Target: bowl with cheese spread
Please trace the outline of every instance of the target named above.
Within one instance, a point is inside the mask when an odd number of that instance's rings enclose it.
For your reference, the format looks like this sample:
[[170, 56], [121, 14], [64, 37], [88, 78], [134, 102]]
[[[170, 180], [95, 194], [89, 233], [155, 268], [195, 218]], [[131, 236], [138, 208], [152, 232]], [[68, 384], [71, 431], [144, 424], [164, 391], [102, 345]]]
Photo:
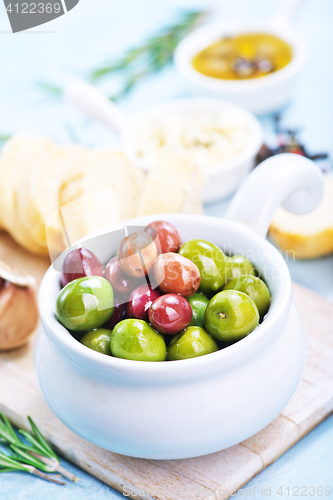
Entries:
[[256, 156], [263, 142], [263, 134], [261, 125], [253, 114], [233, 104], [219, 100], [206, 98], [188, 98], [169, 101], [161, 105], [143, 111], [132, 116], [130, 120], [130, 125], [122, 136], [122, 143], [123, 147], [141, 167], [148, 171], [159, 161], [171, 151], [180, 155], [187, 161], [192, 162], [201, 173], [206, 182], [203, 194], [203, 202], [208, 203], [227, 197], [235, 191], [249, 171], [253, 168]]

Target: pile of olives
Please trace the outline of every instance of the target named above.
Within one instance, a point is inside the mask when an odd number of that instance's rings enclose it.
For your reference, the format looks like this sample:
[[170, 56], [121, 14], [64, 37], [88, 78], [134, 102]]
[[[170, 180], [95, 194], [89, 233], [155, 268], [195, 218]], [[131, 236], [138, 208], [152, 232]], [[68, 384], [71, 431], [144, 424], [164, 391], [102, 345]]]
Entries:
[[263, 280], [256, 276], [255, 270], [251, 262], [241, 255], [228, 256], [214, 243], [200, 239], [192, 239], [183, 244], [175, 227], [167, 221], [157, 221], [148, 225], [144, 230], [135, 232], [122, 240], [118, 249], [118, 254], [109, 261], [104, 269], [98, 258], [85, 248], [76, 249], [68, 253], [63, 263], [61, 279], [62, 287], [56, 301], [56, 319], [69, 330], [76, 339], [89, 348], [104, 354], [126, 359], [142, 361], [164, 361], [181, 360], [205, 355], [226, 347], [240, 340], [252, 332], [267, 313], [270, 305], [270, 292]]

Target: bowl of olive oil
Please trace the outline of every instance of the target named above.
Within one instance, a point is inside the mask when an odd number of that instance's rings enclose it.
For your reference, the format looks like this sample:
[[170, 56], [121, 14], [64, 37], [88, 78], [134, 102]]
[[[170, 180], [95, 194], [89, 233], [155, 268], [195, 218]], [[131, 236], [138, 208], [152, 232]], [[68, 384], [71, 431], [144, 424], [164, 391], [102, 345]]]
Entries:
[[205, 25], [193, 32], [182, 40], [175, 52], [175, 63], [178, 70], [196, 95], [216, 97], [234, 102], [257, 114], [262, 114], [278, 110], [290, 100], [295, 90], [302, 69], [306, 61], [307, 51], [305, 42], [298, 33], [287, 25], [271, 22], [256, 21], [252, 22], [244, 20], [224, 22]]
[[248, 33], [242, 33], [231, 36], [225, 36], [202, 50], [193, 57], [192, 64], [195, 70], [204, 75], [214, 78], [225, 80], [240, 80], [258, 78], [263, 77], [285, 68], [293, 59], [293, 50], [290, 44], [285, 41], [274, 34], [261, 32], [255, 33], [252, 32]]

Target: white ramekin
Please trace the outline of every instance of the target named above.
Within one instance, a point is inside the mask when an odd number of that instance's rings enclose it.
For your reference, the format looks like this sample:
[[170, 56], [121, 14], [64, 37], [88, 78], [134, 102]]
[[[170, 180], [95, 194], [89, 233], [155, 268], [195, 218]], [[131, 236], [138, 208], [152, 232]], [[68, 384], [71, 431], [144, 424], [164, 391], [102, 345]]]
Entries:
[[[250, 335], [233, 345], [209, 355], [182, 361], [153, 363], [132, 361], [106, 356], [89, 349], [74, 339], [71, 335], [55, 318], [55, 303], [59, 288], [59, 272], [51, 266], [43, 279], [39, 296], [39, 308], [44, 329], [38, 336], [35, 354], [35, 365], [41, 389], [49, 406], [65, 425], [87, 440], [111, 451], [131, 456], [154, 459], [175, 459], [193, 457], [215, 452], [238, 443], [259, 431], [276, 417], [292, 395], [300, 378], [305, 358], [305, 340], [301, 321], [291, 301], [291, 279], [286, 263], [277, 249], [264, 239], [273, 212], [277, 204], [285, 200], [284, 206], [303, 213], [314, 208], [319, 203], [323, 189], [322, 175], [310, 160], [294, 155], [281, 155], [265, 162], [248, 177], [230, 205], [226, 219], [181, 214], [163, 215], [165, 219], [173, 223], [179, 231], [183, 241], [193, 238], [203, 238], [213, 241], [229, 252], [244, 252], [261, 271], [271, 291], [272, 301], [267, 317]], [[81, 240], [82, 246], [92, 249], [104, 263], [113, 253], [116, 247], [112, 233], [120, 227], [113, 226]], [[144, 225], [161, 217], [157, 215], [139, 218], [123, 222], [127, 226]]]

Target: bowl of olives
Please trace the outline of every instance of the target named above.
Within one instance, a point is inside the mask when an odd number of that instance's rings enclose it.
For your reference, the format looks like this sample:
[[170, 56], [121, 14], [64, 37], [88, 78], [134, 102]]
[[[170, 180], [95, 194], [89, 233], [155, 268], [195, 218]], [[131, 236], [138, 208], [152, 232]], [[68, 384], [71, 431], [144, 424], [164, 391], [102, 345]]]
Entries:
[[[272, 211], [283, 199], [290, 210], [306, 211], [314, 208], [322, 195], [322, 177], [311, 161], [292, 155], [281, 155], [265, 162], [249, 176], [230, 205], [226, 218], [179, 214], [149, 216], [132, 219], [87, 236], [63, 253], [47, 271], [40, 288], [39, 305], [43, 327], [36, 341], [35, 364], [41, 389], [49, 406], [65, 425], [90, 442], [117, 453], [135, 457], [155, 459], [175, 459], [193, 457], [215, 452], [238, 443], [256, 433], [275, 418], [290, 398], [300, 379], [305, 357], [305, 341], [301, 321], [291, 299], [291, 279], [283, 255], [264, 238]], [[258, 203], [258, 192], [263, 192], [262, 201]]]

